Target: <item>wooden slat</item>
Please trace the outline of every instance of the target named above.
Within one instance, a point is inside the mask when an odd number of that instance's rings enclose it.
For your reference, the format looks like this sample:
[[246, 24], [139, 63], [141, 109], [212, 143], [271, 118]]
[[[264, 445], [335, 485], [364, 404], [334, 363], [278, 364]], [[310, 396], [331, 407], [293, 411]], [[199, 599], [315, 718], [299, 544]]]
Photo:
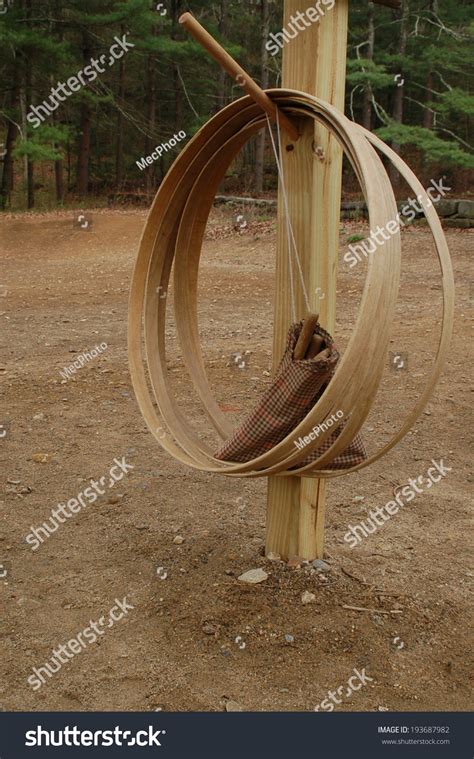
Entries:
[[[339, 239], [342, 151], [336, 140], [324, 127], [308, 119], [300, 125], [301, 138], [291, 151], [285, 150], [289, 142], [285, 135], [283, 160], [292, 221], [312, 310], [319, 312], [321, 325], [330, 332], [334, 329], [337, 262]], [[283, 85], [316, 95], [344, 110], [348, 13], [348, 0], [338, 0], [335, 7], [283, 49]], [[321, 480], [293, 477], [288, 482], [278, 478], [268, 478], [266, 551], [276, 553], [286, 558], [293, 553], [307, 560], [322, 556], [324, 540], [325, 485]], [[278, 362], [291, 318], [284, 209], [280, 201], [279, 206], [277, 267], [274, 336], [274, 366]], [[299, 0], [285, 0], [284, 26], [299, 9]], [[298, 294], [298, 319], [306, 314], [301, 290]], [[298, 535], [297, 544], [293, 545], [294, 534]]]
[[[235, 81], [248, 94], [267, 112], [272, 120], [276, 119], [276, 106], [252, 78], [227, 52], [207, 31], [194, 17], [190, 12], [185, 12], [180, 16], [179, 21]], [[296, 141], [299, 137], [297, 128], [289, 120], [284, 113], [279, 113], [279, 119], [282, 128], [287, 131], [291, 138]]]

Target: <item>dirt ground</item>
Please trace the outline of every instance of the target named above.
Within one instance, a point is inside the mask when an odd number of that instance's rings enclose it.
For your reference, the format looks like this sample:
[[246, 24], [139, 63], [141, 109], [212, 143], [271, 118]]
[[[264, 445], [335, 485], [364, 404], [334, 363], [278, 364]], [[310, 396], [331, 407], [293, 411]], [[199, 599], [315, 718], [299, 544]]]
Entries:
[[[0, 704], [4, 710], [224, 710], [230, 699], [249, 711], [312, 710], [331, 692], [346, 684], [356, 668], [372, 679], [335, 707], [339, 710], [469, 710], [468, 588], [474, 575], [468, 559], [469, 503], [473, 480], [469, 444], [472, 380], [468, 370], [469, 323], [473, 305], [472, 232], [447, 230], [457, 284], [456, 327], [448, 365], [430, 403], [410, 434], [380, 462], [358, 473], [334, 479], [328, 486], [326, 558], [331, 570], [321, 572], [306, 564], [296, 569], [264, 557], [266, 480], [230, 479], [186, 470], [161, 450], [147, 430], [133, 395], [127, 363], [126, 329], [129, 281], [145, 215], [144, 211], [94, 211], [88, 228], [73, 224], [74, 213], [4, 216], [1, 222], [2, 260], [0, 312], [2, 331], [0, 441], [3, 489], [1, 505], [0, 564], [2, 583]], [[236, 419], [245, 414], [270, 380], [275, 220], [251, 218], [245, 232], [235, 232], [230, 212], [213, 212], [201, 274], [200, 318], [208, 371], [220, 403]], [[370, 452], [386, 441], [419, 393], [436, 347], [441, 305], [439, 273], [429, 232], [421, 226], [403, 231], [403, 276], [391, 350], [407, 354], [401, 371], [388, 361], [381, 391], [363, 433]], [[393, 489], [426, 472], [434, 458], [452, 468], [440, 483], [426, 490], [353, 550], [343, 539], [347, 530], [393, 497]], [[64, 503], [109, 472], [115, 457], [134, 465], [116, 486], [70, 518], [34, 551], [26, 538], [32, 527], [41, 525], [59, 503]], [[52, 650], [72, 639], [124, 597], [134, 608], [35, 690], [27, 679], [52, 656]], [[366, 265], [350, 268], [342, 260], [350, 235], [361, 230], [360, 222], [342, 225], [336, 342], [344, 349], [356, 314]], [[170, 362], [191, 423], [205, 426], [186, 379], [178, 350]], [[108, 348], [65, 381], [59, 372], [81, 353], [105, 341]], [[268, 571], [268, 579], [255, 587], [238, 581], [240, 573], [259, 566]], [[232, 366], [232, 352], [250, 350], [244, 371]], [[302, 604], [304, 591], [315, 594], [314, 602]]]

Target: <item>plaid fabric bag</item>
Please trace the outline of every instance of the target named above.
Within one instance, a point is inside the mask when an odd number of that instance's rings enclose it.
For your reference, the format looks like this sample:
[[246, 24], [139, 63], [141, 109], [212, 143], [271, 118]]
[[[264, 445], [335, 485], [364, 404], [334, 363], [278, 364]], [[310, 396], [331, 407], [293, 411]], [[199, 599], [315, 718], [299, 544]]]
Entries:
[[[229, 439], [223, 443], [214, 455], [216, 459], [233, 462], [246, 462], [267, 452], [288, 435], [300, 423], [324, 392], [333, 374], [339, 358], [339, 354], [330, 335], [318, 325], [315, 330], [324, 340], [329, 352], [329, 357], [298, 360], [294, 359], [293, 354], [302, 326], [302, 322], [292, 325], [288, 333], [285, 352], [276, 373], [274, 380], [253, 411], [235, 431]], [[331, 447], [345, 425], [343, 409], [321, 423], [312, 433], [316, 436], [329, 427], [334, 426], [334, 430], [324, 443], [299, 463], [296, 468], [307, 464], [315, 460]], [[347, 469], [364, 461], [368, 457], [361, 438], [358, 434], [348, 447], [324, 468], [331, 469]], [[303, 448], [312, 438], [307, 437], [306, 441], [300, 437], [294, 444], [299, 448]]]

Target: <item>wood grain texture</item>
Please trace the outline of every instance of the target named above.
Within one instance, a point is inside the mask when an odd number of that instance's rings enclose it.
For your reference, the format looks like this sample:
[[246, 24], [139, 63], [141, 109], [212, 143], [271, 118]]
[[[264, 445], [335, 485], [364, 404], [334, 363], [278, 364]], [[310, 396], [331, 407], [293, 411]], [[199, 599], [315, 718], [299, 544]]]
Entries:
[[295, 360], [303, 360], [312, 342], [314, 336], [314, 331], [318, 323], [318, 315], [307, 313], [304, 319], [302, 328], [294, 349], [293, 354]]
[[[336, 300], [336, 278], [339, 232], [342, 164], [342, 149], [332, 133], [320, 123], [306, 120], [300, 127], [303, 137], [291, 152], [283, 151], [284, 168], [290, 199], [290, 214], [300, 255], [311, 307], [320, 312], [321, 325], [331, 333], [334, 327]], [[325, 100], [343, 111], [344, 107], [348, 13], [348, 0], [339, 0], [331, 10], [327, 9], [325, 15], [285, 46], [283, 53], [283, 86], [302, 90]], [[267, 501], [267, 533], [266, 550], [288, 557], [291, 527], [286, 540], [282, 530], [272, 523], [280, 519], [284, 508], [280, 501], [288, 496], [289, 488], [295, 491], [288, 503], [292, 519], [299, 525], [298, 534], [300, 538], [296, 553], [306, 559], [322, 557], [324, 528], [325, 488], [316, 480], [307, 481], [294, 477], [284, 488], [281, 479], [269, 479]], [[274, 357], [279, 355], [289, 323], [289, 288], [285, 241], [286, 233], [283, 209], [279, 203], [277, 270], [278, 286], [275, 309]], [[297, 0], [286, 0], [284, 26], [299, 9]], [[312, 533], [304, 536], [301, 524]], [[302, 308], [301, 296], [298, 305]]]

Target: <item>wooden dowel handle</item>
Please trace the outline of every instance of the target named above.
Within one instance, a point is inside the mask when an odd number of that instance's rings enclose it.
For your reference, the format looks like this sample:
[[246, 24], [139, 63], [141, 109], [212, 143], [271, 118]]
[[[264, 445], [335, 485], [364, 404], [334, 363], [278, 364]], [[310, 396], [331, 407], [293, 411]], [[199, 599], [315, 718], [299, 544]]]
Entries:
[[185, 12], [180, 16], [179, 21], [187, 30], [209, 53], [219, 64], [244, 90], [269, 115], [272, 120], [276, 122], [277, 114], [281, 126], [294, 141], [298, 140], [299, 133], [296, 127], [281, 110], [277, 110], [276, 106], [269, 97], [250, 76], [224, 49], [204, 28], [194, 17], [191, 13]]
[[294, 350], [294, 359], [299, 360], [304, 359], [318, 322], [319, 314], [308, 314], [303, 321], [303, 325]]
[[312, 337], [305, 355], [305, 359], [311, 359], [317, 356], [321, 351], [324, 352], [323, 347], [325, 346], [325, 342], [324, 338], [319, 335], [315, 334]]
[[321, 360], [329, 358], [331, 355], [331, 351], [327, 348], [325, 348], [314, 356], [310, 357], [312, 358], [316, 358], [317, 360]]

